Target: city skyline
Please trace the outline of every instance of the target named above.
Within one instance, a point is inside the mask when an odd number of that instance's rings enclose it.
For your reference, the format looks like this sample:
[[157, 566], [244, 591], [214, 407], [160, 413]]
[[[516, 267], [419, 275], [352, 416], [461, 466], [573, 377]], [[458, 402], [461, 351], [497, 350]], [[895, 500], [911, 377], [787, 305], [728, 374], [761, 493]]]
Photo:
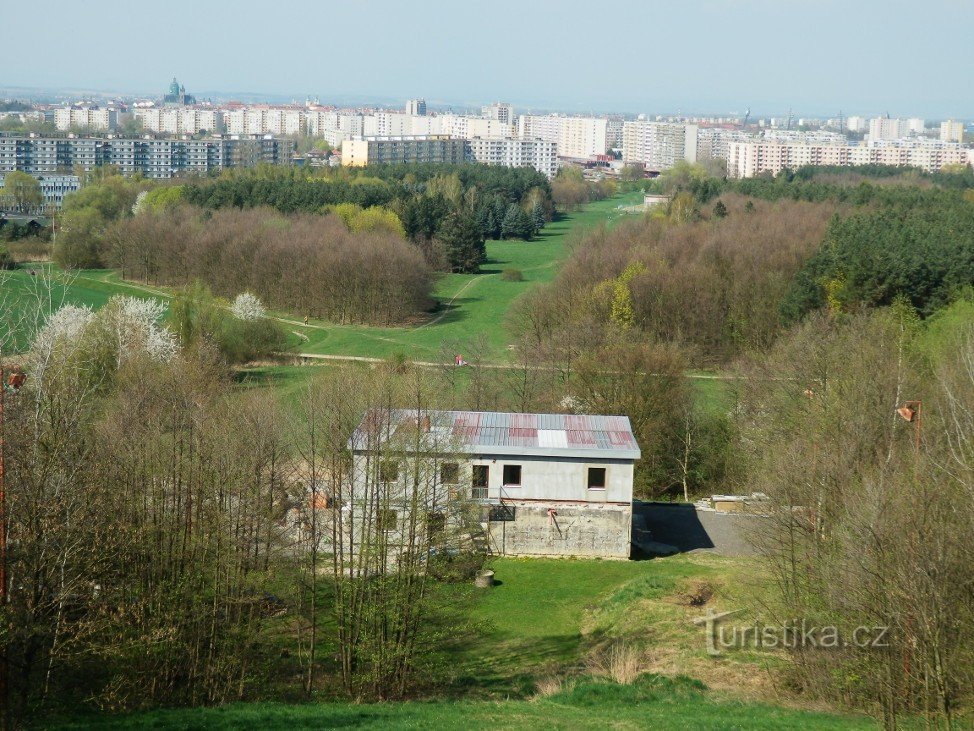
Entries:
[[[465, 8], [436, 1], [418, 10], [387, 0], [372, 0], [352, 6], [324, 3], [312, 7], [290, 0], [275, 4], [276, 24], [253, 22], [267, 7], [252, 2], [197, 4], [173, 0], [164, 19], [144, 8], [110, 0], [78, 5], [57, 0], [47, 7], [60, 22], [46, 25], [43, 55], [25, 35], [8, 38], [8, 57], [31, 60], [9, 64], [0, 85], [8, 89], [84, 90], [137, 95], [150, 94], [175, 74], [195, 95], [262, 96], [269, 101], [318, 95], [325, 102], [387, 102], [419, 96], [432, 105], [464, 107], [502, 99], [524, 108], [587, 112], [717, 114], [739, 113], [833, 115], [837, 112], [939, 118], [974, 116], [967, 71], [974, 59], [968, 46], [917, 32], [916, 10], [906, 13], [877, 2], [846, 6], [832, 0], [801, 6], [757, 0], [696, 0], [676, 6], [620, 0], [601, 18], [584, 1], [538, 2], [526, 7], [507, 0]], [[974, 20], [974, 8], [957, 0], [941, 0], [925, 5], [921, 12], [961, 28]], [[130, 45], [91, 42], [102, 35], [107, 13], [114, 38], [138, 38], [141, 47], [157, 49], [132, 63]], [[229, 63], [235, 49], [262, 47], [259, 66]], [[180, 30], [190, 17], [197, 28], [220, 28], [204, 43]], [[15, 24], [30, 20], [28, 11], [14, 7], [4, 13]]]

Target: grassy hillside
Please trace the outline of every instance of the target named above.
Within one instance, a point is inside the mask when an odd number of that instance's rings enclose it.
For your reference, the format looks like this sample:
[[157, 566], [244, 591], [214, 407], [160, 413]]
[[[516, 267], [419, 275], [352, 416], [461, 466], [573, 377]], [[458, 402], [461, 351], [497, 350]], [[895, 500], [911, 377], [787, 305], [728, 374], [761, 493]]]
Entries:
[[688, 729], [812, 730], [819, 729], [873, 729], [877, 726], [866, 718], [791, 710], [762, 704], [713, 701], [692, 682], [649, 677], [630, 687], [601, 682], [583, 683], [564, 693], [532, 700], [386, 703], [382, 704], [347, 704], [332, 703], [297, 705], [271, 704], [238, 704], [212, 709], [160, 711], [109, 720], [85, 719], [65, 724], [60, 728], [155, 729], [296, 729], [300, 728], [417, 729], [525, 728], [564, 729], [653, 729], [681, 731]]
[[[468, 597], [469, 626], [454, 628], [452, 644], [434, 672], [442, 674], [444, 698], [403, 703], [363, 704], [328, 702], [313, 704], [246, 703], [211, 709], [157, 711], [116, 718], [80, 716], [66, 720], [66, 728], [302, 728], [349, 726], [359, 728], [468, 728], [488, 725], [503, 728], [560, 728], [853, 729], [874, 727], [863, 718], [780, 707], [764, 680], [779, 657], [735, 652], [716, 660], [705, 654], [702, 630], [690, 620], [710, 609], [748, 607], [750, 587], [746, 578], [761, 573], [754, 561], [697, 554], [643, 562], [567, 560], [494, 559], [498, 585]], [[598, 671], [600, 652], [619, 643], [637, 652], [643, 676], [629, 684], [618, 684]]]
[[[478, 274], [450, 274], [442, 276], [436, 283], [434, 295], [441, 304], [437, 311], [409, 326], [393, 327], [344, 326], [312, 320], [306, 327], [303, 322], [304, 313], [274, 313], [287, 321], [290, 330], [302, 334], [294, 339], [296, 349], [307, 353], [387, 358], [400, 354], [415, 360], [436, 358], [447, 344], [484, 338], [489, 360], [505, 360], [508, 335], [502, 324], [514, 299], [531, 287], [552, 278], [559, 262], [565, 256], [568, 237], [604, 222], [611, 223], [626, 215], [619, 207], [637, 199], [631, 195], [588, 204], [583, 210], [566, 215], [549, 224], [534, 241], [492, 241], [487, 244], [488, 262]], [[103, 270], [85, 270], [67, 276], [53, 270], [58, 281], [50, 299], [56, 307], [62, 302], [100, 307], [115, 293], [167, 298], [166, 290], [123, 281], [114, 272]], [[24, 306], [37, 279], [25, 268], [6, 273], [0, 280], [15, 306]], [[510, 268], [521, 269], [525, 281], [512, 282], [501, 279], [501, 271]]]

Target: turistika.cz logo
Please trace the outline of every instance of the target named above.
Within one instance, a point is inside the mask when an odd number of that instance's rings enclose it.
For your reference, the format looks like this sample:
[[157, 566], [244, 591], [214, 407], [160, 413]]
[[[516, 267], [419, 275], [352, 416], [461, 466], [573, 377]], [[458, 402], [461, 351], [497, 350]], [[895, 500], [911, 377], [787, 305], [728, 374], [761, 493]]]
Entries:
[[741, 611], [718, 612], [708, 609], [707, 615], [693, 619], [694, 624], [704, 626], [707, 652], [714, 656], [718, 656], [728, 649], [818, 649], [829, 650], [850, 648], [873, 649], [888, 647], [889, 627], [864, 625], [846, 629], [833, 625], [819, 625], [801, 618], [781, 625], [765, 624], [757, 621], [749, 625], [735, 625], [722, 620]]

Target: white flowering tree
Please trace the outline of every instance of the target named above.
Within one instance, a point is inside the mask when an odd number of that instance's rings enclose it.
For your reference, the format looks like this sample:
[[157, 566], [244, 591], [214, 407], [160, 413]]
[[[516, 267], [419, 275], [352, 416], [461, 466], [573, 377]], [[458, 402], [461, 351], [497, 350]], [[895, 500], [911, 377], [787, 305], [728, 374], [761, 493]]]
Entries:
[[137, 355], [145, 355], [157, 361], [170, 361], [178, 352], [178, 344], [175, 334], [162, 322], [168, 305], [158, 300], [116, 295], [98, 312], [87, 306], [64, 305], [49, 316], [32, 344], [30, 360], [33, 380], [42, 388], [51, 365], [72, 363], [74, 368], [84, 368], [88, 365], [100, 371], [105, 367], [118, 369], [127, 359]]
[[266, 315], [266, 309], [258, 297], [249, 292], [245, 292], [238, 295], [234, 300], [230, 307], [230, 312], [237, 318], [244, 321], [255, 321], [263, 319]]

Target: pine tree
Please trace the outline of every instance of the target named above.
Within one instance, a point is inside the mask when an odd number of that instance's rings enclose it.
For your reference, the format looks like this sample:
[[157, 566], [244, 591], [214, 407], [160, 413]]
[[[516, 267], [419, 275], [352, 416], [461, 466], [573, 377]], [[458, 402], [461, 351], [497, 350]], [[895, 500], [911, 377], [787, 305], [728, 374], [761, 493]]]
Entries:
[[537, 232], [544, 228], [546, 221], [544, 208], [540, 203], [536, 203], [532, 210], [531, 216], [533, 223], [535, 232]]
[[476, 271], [486, 258], [486, 249], [483, 236], [475, 218], [467, 213], [458, 211], [449, 215], [444, 221], [437, 236], [446, 249], [451, 267], [454, 271], [467, 272]]
[[533, 234], [534, 228], [532, 220], [517, 203], [512, 203], [508, 207], [501, 225], [501, 235], [503, 239], [518, 238], [529, 240]]
[[723, 218], [727, 216], [728, 212], [727, 208], [724, 203], [720, 200], [718, 200], [713, 209], [713, 214], [715, 218]]

